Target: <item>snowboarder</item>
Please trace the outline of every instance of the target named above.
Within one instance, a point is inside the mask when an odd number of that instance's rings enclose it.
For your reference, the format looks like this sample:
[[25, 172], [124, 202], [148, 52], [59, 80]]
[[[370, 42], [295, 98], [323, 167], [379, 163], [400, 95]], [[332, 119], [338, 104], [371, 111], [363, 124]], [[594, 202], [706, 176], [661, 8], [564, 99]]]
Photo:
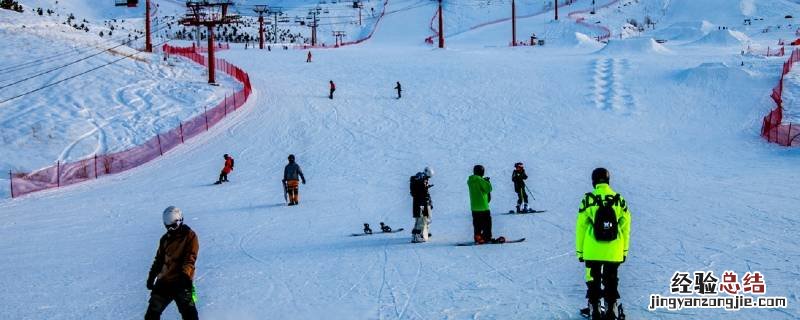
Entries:
[[402, 88], [400, 82], [398, 81], [397, 80], [396, 87], [393, 88], [397, 90], [397, 99], [400, 99], [401, 97]]
[[335, 92], [336, 88], [336, 87], [333, 81], [331, 79], [329, 82], [330, 89], [329, 94], [329, 99], [333, 99], [333, 93]]
[[528, 177], [525, 171], [523, 163], [518, 162], [515, 164], [515, 168], [512, 174], [512, 180], [514, 184], [514, 189], [517, 194], [517, 198], [516, 211], [518, 213], [524, 212], [528, 210], [528, 196], [526, 192], [526, 186], [525, 181]]
[[307, 61], [305, 62], [309, 63], [312, 62], [312, 55], [310, 51], [308, 51], [307, 56]]
[[173, 206], [165, 208], [162, 216], [164, 225], [167, 231], [160, 239], [158, 248], [148, 276], [146, 286], [151, 292], [148, 308], [144, 320], [158, 319], [167, 306], [174, 300], [183, 319], [198, 319], [198, 313], [195, 305], [194, 290], [192, 280], [195, 273], [195, 263], [197, 258], [199, 247], [198, 239], [194, 231], [187, 225], [183, 224], [183, 216], [181, 210]]
[[426, 167], [423, 171], [418, 173], [410, 178], [410, 193], [412, 197], [412, 215], [415, 220], [415, 224], [412, 230], [412, 242], [417, 243], [429, 241], [429, 225], [431, 221], [432, 201], [428, 189], [434, 186], [429, 184], [429, 179], [433, 176], [433, 171], [430, 167]]
[[233, 170], [234, 164], [234, 159], [230, 156], [228, 154], [224, 154], [223, 159], [224, 157], [225, 161], [223, 169], [222, 168], [218, 181], [214, 183], [216, 184], [220, 184], [224, 182], [229, 182], [227, 175]]
[[[595, 168], [592, 173], [591, 177], [594, 190], [590, 193], [586, 193], [579, 208], [576, 225], [576, 253], [580, 262], [585, 263], [586, 271], [587, 296], [589, 307], [586, 313], [593, 319], [617, 319], [620, 315], [617, 271], [620, 264], [625, 262], [628, 252], [630, 236], [631, 217], [626, 202], [622, 196], [612, 190], [609, 185], [610, 179], [609, 171], [604, 168]], [[601, 297], [605, 302], [605, 315], [600, 304]]]
[[285, 166], [283, 182], [285, 183], [289, 199], [289, 206], [295, 205], [299, 204], [299, 184], [302, 180], [302, 184], [306, 183], [303, 173], [299, 165], [295, 161], [295, 157], [292, 153], [288, 157], [288, 161], [289, 163]]
[[473, 175], [469, 176], [467, 183], [468, 184], [474, 231], [474, 241], [478, 244], [482, 244], [496, 241], [492, 237], [492, 222], [489, 204], [491, 197], [492, 186], [489, 177], [484, 177], [485, 169], [482, 165], [475, 165], [473, 169]]

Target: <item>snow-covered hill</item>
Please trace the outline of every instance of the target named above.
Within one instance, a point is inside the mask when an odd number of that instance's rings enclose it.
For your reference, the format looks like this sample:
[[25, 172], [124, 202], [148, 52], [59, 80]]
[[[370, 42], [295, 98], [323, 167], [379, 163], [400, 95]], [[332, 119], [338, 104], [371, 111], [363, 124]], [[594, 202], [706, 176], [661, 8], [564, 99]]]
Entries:
[[[437, 3], [429, 1], [391, 0], [372, 40], [364, 44], [331, 50], [312, 50], [314, 61], [306, 64], [304, 50], [253, 51], [235, 46], [219, 55], [249, 72], [256, 94], [247, 107], [208, 132], [141, 168], [83, 184], [0, 201], [0, 282], [3, 319], [141, 319], [148, 301], [145, 281], [157, 241], [163, 231], [160, 212], [171, 204], [181, 208], [201, 243], [195, 280], [203, 319], [579, 319], [578, 309], [585, 306], [584, 268], [574, 256], [574, 224], [580, 198], [591, 188], [589, 173], [599, 165], [611, 169], [612, 186], [626, 197], [634, 218], [629, 260], [620, 267], [621, 300], [630, 319], [797, 319], [800, 315], [796, 237], [798, 196], [793, 191], [800, 152], [766, 143], [759, 135], [762, 116], [773, 106], [769, 96], [785, 58], [741, 55], [742, 47], [693, 42], [724, 27], [750, 37], [751, 45], [766, 45], [794, 36], [783, 14], [800, 6], [788, 1], [624, 1], [585, 19], [609, 26], [614, 36], [606, 47], [590, 42], [591, 32], [565, 18], [556, 23], [543, 15], [520, 20], [526, 31], [552, 30], [544, 47], [507, 47], [509, 37], [501, 23], [452, 36], [445, 51], [424, 45]], [[788, 308], [727, 311], [719, 309], [647, 310], [650, 294], [668, 295], [674, 272], [708, 271], [763, 272], [769, 296], [787, 296]], [[457, 247], [453, 244], [473, 238], [466, 181], [474, 164], [484, 164], [495, 187], [491, 202], [495, 234], [529, 239], [523, 243], [498, 246]], [[434, 167], [432, 240], [426, 244], [411, 244], [408, 232], [352, 238], [364, 222], [411, 229], [411, 200], [408, 194], [408, 177], [426, 166]], [[536, 208], [549, 210], [542, 214], [518, 216], [500, 214], [512, 208], [516, 198], [510, 178], [513, 162], [525, 162]], [[309, 183], [301, 186], [301, 205], [285, 207], [280, 179], [287, 154], [295, 153]], [[641, 21], [646, 7], [649, 13], [664, 8], [655, 27], [619, 40], [620, 29], [632, 16]], [[237, 162], [229, 183], [212, 187], [227, 152]], [[333, 101], [327, 98], [329, 79], [338, 85]], [[403, 99], [395, 99], [394, 82], [403, 83]], [[99, 101], [112, 99], [90, 90], [86, 95]], [[163, 92], [159, 98], [170, 102], [180, 95]], [[168, 307], [165, 318], [178, 318], [174, 305]], [[591, 2], [578, 0], [573, 9], [585, 9]], [[742, 18], [764, 16], [745, 27]], [[471, 20], [480, 23], [487, 18], [476, 12]]]

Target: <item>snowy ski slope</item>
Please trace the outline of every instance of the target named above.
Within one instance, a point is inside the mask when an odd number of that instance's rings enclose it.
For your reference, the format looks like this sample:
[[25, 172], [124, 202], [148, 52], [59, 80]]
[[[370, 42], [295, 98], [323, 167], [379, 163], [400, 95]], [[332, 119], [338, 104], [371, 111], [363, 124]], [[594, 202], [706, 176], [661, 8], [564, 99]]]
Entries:
[[[633, 213], [632, 243], [628, 260], [620, 269], [620, 290], [628, 319], [797, 319], [800, 315], [798, 249], [796, 245], [798, 151], [766, 143], [759, 136], [761, 117], [773, 106], [769, 96], [784, 59], [739, 54], [742, 47], [692, 43], [720, 25], [739, 26], [742, 15], [782, 19], [784, 6], [797, 12], [799, 5], [786, 1], [743, 1], [715, 17], [702, 17], [718, 0], [704, 7], [692, 2], [693, 17], [678, 7], [692, 1], [644, 1], [651, 8], [667, 4], [667, 12], [656, 30], [631, 40], [612, 40], [606, 48], [589, 42], [578, 27], [558, 22], [564, 38], [550, 46], [506, 48], [500, 24], [456, 35], [443, 51], [424, 44], [435, 2], [389, 1], [389, 8], [409, 8], [385, 16], [369, 43], [333, 50], [314, 50], [314, 63], [305, 63], [305, 51], [291, 50], [260, 54], [235, 48], [219, 55], [249, 72], [255, 91], [248, 106], [207, 133], [142, 167], [92, 182], [0, 202], [0, 253], [1, 319], [140, 319], [149, 297], [144, 282], [161, 233], [161, 211], [170, 204], [180, 207], [201, 241], [196, 277], [200, 316], [205, 319], [579, 319], [578, 309], [585, 305], [584, 269], [574, 256], [574, 223], [579, 200], [591, 187], [589, 174], [597, 165], [611, 169], [613, 188], [625, 196]], [[761, 271], [766, 277], [768, 295], [788, 297], [787, 309], [647, 311], [650, 294], [669, 294], [670, 278], [675, 271]], [[472, 239], [466, 180], [474, 164], [484, 164], [493, 183], [494, 234], [528, 238], [526, 242], [504, 246], [457, 247], [453, 244]], [[364, 222], [412, 229], [408, 177], [427, 166], [434, 168], [432, 241], [413, 245], [407, 233], [349, 238]], [[520, 216], [500, 215], [515, 203], [509, 174], [517, 161], [525, 162], [536, 208], [548, 213]], [[284, 206], [280, 178], [287, 154], [294, 153], [307, 176], [299, 207]], [[763, 33], [736, 27], [758, 45], [792, 37], [794, 29]], [[213, 186], [225, 152], [235, 157], [236, 167], [228, 184]], [[660, 44], [650, 40], [661, 26], [691, 37]], [[554, 23], [540, 16], [528, 18], [530, 28]], [[327, 81], [338, 84], [334, 101], [327, 99]], [[403, 99], [394, 99], [394, 81], [403, 83]], [[598, 15], [623, 21], [612, 8]], [[179, 318], [174, 306], [168, 307], [165, 319]], [[702, 31], [704, 19], [714, 26]]]

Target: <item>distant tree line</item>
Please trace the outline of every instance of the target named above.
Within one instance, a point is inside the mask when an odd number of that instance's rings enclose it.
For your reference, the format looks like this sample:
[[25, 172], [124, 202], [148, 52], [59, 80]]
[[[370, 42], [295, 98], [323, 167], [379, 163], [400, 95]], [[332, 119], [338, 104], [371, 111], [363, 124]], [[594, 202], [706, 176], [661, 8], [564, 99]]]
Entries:
[[0, 0], [0, 9], [13, 10], [13, 11], [22, 12], [24, 11], [22, 6], [16, 1], [10, 0]]

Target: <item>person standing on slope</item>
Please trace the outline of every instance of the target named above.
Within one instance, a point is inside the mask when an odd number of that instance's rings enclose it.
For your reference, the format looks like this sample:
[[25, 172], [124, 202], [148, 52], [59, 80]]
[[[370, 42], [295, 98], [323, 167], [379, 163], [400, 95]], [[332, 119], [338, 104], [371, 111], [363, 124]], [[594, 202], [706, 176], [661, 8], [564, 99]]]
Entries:
[[432, 202], [428, 189], [434, 186], [429, 184], [429, 180], [433, 174], [432, 168], [426, 167], [423, 172], [419, 172], [410, 178], [410, 193], [412, 197], [412, 215], [415, 220], [415, 224], [412, 230], [412, 243], [426, 242], [429, 238], [429, 225], [431, 220]]
[[[626, 261], [630, 240], [631, 216], [624, 198], [619, 194], [613, 191], [610, 186], [610, 172], [604, 168], [595, 168], [591, 176], [594, 191], [586, 194], [581, 202], [576, 221], [576, 253], [580, 262], [584, 262], [586, 267], [586, 275], [587, 295], [589, 307], [587, 313], [593, 319], [616, 319], [619, 315], [618, 300], [620, 296], [618, 290], [618, 266]], [[605, 314], [601, 314], [600, 298], [605, 300]]]
[[336, 89], [336, 87], [333, 81], [331, 79], [329, 82], [329, 99], [333, 99], [333, 95]]
[[223, 159], [224, 157], [225, 161], [223, 169], [222, 168], [218, 181], [214, 183], [216, 184], [220, 184], [224, 182], [229, 182], [227, 175], [233, 170], [234, 164], [234, 159], [227, 154], [224, 154]]
[[473, 169], [473, 175], [469, 176], [467, 183], [468, 184], [474, 231], [474, 241], [478, 244], [482, 244], [495, 241], [492, 237], [492, 222], [489, 204], [491, 197], [492, 186], [489, 177], [484, 177], [485, 169], [482, 165], [475, 165]]
[[518, 162], [515, 164], [515, 168], [512, 174], [512, 180], [514, 184], [514, 189], [517, 195], [516, 213], [526, 212], [528, 209], [528, 196], [526, 192], [526, 186], [525, 181], [528, 177], [525, 171], [523, 163]]
[[402, 87], [399, 81], [396, 82], [396, 87], [393, 88], [397, 90], [397, 99], [400, 99], [401, 97]]
[[158, 248], [148, 276], [146, 286], [151, 292], [149, 303], [144, 320], [160, 319], [162, 313], [170, 303], [174, 300], [183, 319], [188, 320], [198, 319], [198, 313], [195, 305], [194, 290], [192, 280], [195, 273], [195, 265], [199, 249], [199, 244], [197, 236], [193, 230], [183, 223], [183, 216], [181, 210], [173, 206], [165, 208], [162, 216], [164, 225], [167, 231], [160, 239]]
[[284, 172], [284, 176], [283, 181], [286, 187], [286, 192], [288, 193], [289, 201], [289, 206], [291, 206], [299, 204], [299, 184], [302, 179], [302, 184], [306, 183], [303, 173], [299, 165], [295, 161], [295, 157], [292, 153], [288, 157], [288, 163], [285, 167]]
[[305, 62], [309, 63], [312, 62], [312, 53], [309, 51], [308, 50], [307, 57], [307, 61]]

